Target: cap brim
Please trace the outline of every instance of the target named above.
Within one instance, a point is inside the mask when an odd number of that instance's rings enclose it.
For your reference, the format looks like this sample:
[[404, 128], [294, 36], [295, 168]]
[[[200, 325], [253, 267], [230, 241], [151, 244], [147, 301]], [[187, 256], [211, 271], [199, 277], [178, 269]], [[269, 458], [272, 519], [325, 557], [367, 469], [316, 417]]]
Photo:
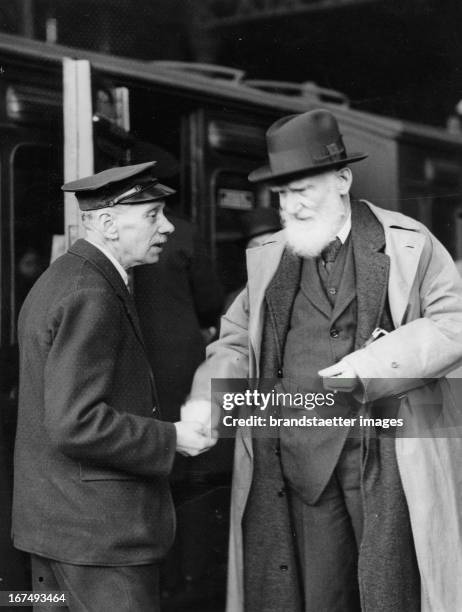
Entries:
[[176, 193], [176, 190], [169, 187], [160, 183], [155, 183], [155, 184], [134, 195], [131, 197], [119, 202], [119, 204], [139, 204], [151, 202], [163, 199]]
[[293, 177], [307, 176], [321, 173], [330, 169], [342, 167], [349, 164], [361, 161], [368, 157], [368, 155], [363, 153], [358, 152], [348, 156], [347, 158], [325, 164], [307, 167], [288, 172], [273, 174], [269, 165], [258, 168], [250, 173], [248, 177], [249, 182], [253, 183], [262, 182], [273, 184], [279, 183]]
[[110, 168], [97, 174], [82, 178], [62, 185], [61, 189], [66, 192], [92, 192], [97, 191], [107, 186], [127, 180], [134, 176], [141, 174], [157, 165], [157, 161], [151, 161], [145, 163], [128, 166]]

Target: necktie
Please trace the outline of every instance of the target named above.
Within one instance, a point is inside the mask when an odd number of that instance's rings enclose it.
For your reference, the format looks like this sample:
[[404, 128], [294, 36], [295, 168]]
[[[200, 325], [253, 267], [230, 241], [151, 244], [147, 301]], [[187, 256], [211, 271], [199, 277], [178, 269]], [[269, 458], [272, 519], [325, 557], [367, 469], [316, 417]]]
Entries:
[[328, 273], [330, 273], [335, 261], [338, 254], [343, 244], [337, 236], [333, 241], [329, 243], [321, 253], [321, 256], [324, 262], [325, 268]]

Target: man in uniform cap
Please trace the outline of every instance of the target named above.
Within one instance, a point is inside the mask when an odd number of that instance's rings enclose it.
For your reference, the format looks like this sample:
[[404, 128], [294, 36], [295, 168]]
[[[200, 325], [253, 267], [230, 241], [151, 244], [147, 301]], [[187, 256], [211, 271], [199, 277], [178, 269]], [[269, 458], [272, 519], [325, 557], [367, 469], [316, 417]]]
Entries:
[[174, 191], [158, 182], [153, 173], [155, 162], [111, 169], [64, 185], [62, 190], [76, 193], [86, 233], [39, 278], [26, 299], [19, 316], [20, 378], [18, 427], [15, 454], [13, 536], [16, 547], [31, 554], [34, 591], [67, 591], [67, 609], [97, 611], [159, 610], [157, 565], [174, 540], [175, 521], [168, 480], [175, 452], [194, 456], [213, 443], [200, 422], [163, 422], [156, 400], [155, 381], [146, 356], [134, 303], [129, 291], [127, 270], [136, 265], [156, 262], [169, 234], [175, 229], [163, 214], [165, 199]]
[[[208, 348], [208, 359], [196, 373], [189, 403], [183, 409], [183, 416], [199, 418], [202, 404], [204, 422], [210, 419], [210, 378], [245, 377], [278, 380], [277, 388], [292, 394], [333, 394], [326, 407], [316, 407], [307, 417], [337, 417], [337, 426], [285, 426], [253, 432], [241, 427], [237, 432], [231, 518], [228, 612], [299, 612], [393, 612], [462, 609], [461, 469], [462, 441], [451, 432], [442, 440], [423, 427], [438, 416], [448, 423], [460, 423], [460, 409], [452, 402], [444, 376], [462, 359], [462, 286], [451, 257], [435, 237], [420, 223], [397, 212], [384, 210], [364, 201], [350, 201], [351, 165], [367, 155], [347, 152], [336, 119], [328, 110], [316, 110], [279, 119], [266, 133], [270, 165], [250, 173], [249, 181], [267, 181], [279, 195], [284, 229], [263, 246], [248, 251], [248, 285], [222, 319], [221, 338]], [[300, 405], [288, 403], [268, 408], [265, 417], [301, 417]], [[386, 418], [399, 416], [403, 422], [396, 439], [386, 427]], [[360, 417], [373, 417], [373, 425], [361, 426]], [[220, 418], [219, 405], [213, 405], [215, 421]]]

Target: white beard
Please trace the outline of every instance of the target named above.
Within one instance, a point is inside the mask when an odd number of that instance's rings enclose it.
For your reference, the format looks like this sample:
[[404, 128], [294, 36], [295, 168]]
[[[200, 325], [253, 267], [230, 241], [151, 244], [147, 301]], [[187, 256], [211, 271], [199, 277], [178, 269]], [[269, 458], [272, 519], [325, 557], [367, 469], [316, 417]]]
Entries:
[[342, 213], [336, 210], [317, 212], [316, 216], [305, 220], [300, 220], [289, 216], [281, 210], [281, 216], [287, 241], [289, 247], [295, 255], [306, 258], [314, 258], [320, 255], [322, 251], [329, 243], [335, 239], [338, 231], [342, 226]]

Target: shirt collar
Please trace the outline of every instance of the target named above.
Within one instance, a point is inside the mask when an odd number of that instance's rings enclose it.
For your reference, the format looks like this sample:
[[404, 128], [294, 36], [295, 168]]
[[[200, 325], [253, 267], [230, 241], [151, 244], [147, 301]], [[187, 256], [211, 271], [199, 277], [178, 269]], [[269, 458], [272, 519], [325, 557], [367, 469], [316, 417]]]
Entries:
[[120, 274], [126, 286], [128, 287], [128, 274], [117, 259], [113, 255], [109, 250], [87, 238], [86, 240], [101, 251], [113, 264], [117, 270]]
[[337, 236], [343, 244], [345, 243], [351, 230], [351, 210], [344, 224], [340, 230], [337, 234]]

